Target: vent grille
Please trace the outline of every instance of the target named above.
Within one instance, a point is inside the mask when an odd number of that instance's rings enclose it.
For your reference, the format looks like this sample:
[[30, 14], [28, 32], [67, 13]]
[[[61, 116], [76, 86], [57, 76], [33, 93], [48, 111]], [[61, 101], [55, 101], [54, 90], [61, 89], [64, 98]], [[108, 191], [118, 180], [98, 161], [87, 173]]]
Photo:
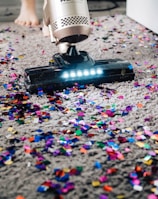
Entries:
[[52, 29], [54, 32], [57, 28], [58, 29], [57, 21], [56, 23], [55, 21], [52, 25]]
[[59, 28], [62, 28], [67, 26], [76, 25], [89, 25], [89, 21], [87, 17], [81, 16], [70, 16], [72, 17], [67, 17], [60, 19], [60, 24], [58, 20], [58, 23], [57, 21], [52, 24], [53, 26], [52, 25], [53, 31], [54, 31]]
[[71, 25], [80, 24], [84, 24], [88, 25], [88, 21], [87, 17], [77, 16], [71, 16], [73, 17], [69, 17], [61, 19], [61, 23], [62, 27]]

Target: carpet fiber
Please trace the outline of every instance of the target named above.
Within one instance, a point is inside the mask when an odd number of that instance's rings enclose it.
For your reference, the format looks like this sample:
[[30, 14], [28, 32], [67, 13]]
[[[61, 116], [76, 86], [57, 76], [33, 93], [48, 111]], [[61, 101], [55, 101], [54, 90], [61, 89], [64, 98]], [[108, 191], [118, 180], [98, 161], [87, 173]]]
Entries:
[[82, 91], [76, 86], [59, 93], [56, 93], [52, 96], [41, 94], [39, 96], [31, 95], [25, 91], [23, 75], [25, 68], [47, 65], [57, 51], [55, 44], [51, 44], [50, 39], [43, 37], [41, 29], [21, 27], [11, 23], [0, 23], [0, 87], [0, 184], [0, 199], [45, 199], [59, 198], [72, 199], [108, 199], [139, 198], [158, 199], [158, 126], [157, 101], [158, 91], [157, 76], [158, 36], [123, 15], [116, 15], [92, 19], [92, 33], [87, 40], [76, 45], [79, 50], [86, 50], [95, 59], [118, 58], [126, 59], [133, 65], [135, 73], [135, 80], [130, 82], [113, 83], [103, 84], [101, 88], [96, 88], [91, 85]]

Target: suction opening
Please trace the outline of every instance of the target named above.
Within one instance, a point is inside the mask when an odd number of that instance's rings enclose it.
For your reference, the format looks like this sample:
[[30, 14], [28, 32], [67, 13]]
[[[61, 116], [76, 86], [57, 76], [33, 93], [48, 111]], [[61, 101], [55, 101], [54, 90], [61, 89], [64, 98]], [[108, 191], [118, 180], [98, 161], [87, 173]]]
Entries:
[[60, 38], [60, 42], [64, 42], [73, 43], [77, 43], [82, 41], [88, 38], [88, 36], [86, 35], [71, 35], [73, 36], [68, 36], [61, 39]]

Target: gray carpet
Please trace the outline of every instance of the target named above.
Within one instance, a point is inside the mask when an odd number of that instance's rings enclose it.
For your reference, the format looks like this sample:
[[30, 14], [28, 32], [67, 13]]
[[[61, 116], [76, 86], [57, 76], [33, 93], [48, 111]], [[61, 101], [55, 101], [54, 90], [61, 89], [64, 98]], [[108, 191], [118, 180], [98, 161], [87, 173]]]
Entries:
[[123, 15], [115, 15], [92, 19], [92, 33], [87, 40], [77, 45], [79, 50], [86, 50], [94, 59], [121, 58], [130, 61], [134, 68], [136, 79], [130, 82], [113, 83], [103, 84], [101, 88], [96, 88], [91, 85], [85, 89], [73, 88], [50, 96], [43, 94], [41, 96], [31, 95], [25, 91], [23, 75], [25, 68], [47, 65], [57, 51], [57, 47], [51, 43], [49, 38], [44, 38], [40, 28], [24, 28], [11, 23], [0, 23], [0, 87], [0, 184], [0, 199], [23, 199], [45, 199], [59, 198], [72, 199], [108, 199], [139, 198], [158, 199], [158, 193], [158, 130], [157, 98], [158, 94], [157, 74], [158, 36]]

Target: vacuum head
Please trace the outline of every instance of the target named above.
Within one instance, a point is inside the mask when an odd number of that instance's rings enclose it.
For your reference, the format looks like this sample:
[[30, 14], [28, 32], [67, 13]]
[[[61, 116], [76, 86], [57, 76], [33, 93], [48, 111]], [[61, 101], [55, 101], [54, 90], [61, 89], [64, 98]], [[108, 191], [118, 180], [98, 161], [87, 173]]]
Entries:
[[75, 46], [71, 46], [66, 54], [62, 54], [58, 53], [53, 56], [54, 62], [49, 64], [48, 66], [38, 67], [33, 68], [25, 69], [25, 86], [27, 90], [31, 93], [36, 93], [41, 89], [45, 92], [49, 93], [56, 90], [61, 90], [68, 87], [72, 87], [76, 83], [83, 85], [92, 84], [96, 86], [100, 84], [105, 83], [125, 81], [133, 80], [135, 75], [134, 74], [133, 69], [130, 63], [126, 61], [119, 59], [95, 60], [90, 57], [87, 52], [83, 51], [77, 52]]
[[60, 53], [55, 54], [53, 57], [54, 62], [47, 66], [31, 68], [25, 70], [25, 86], [27, 90], [31, 93], [39, 93], [42, 89], [44, 92], [51, 93], [56, 90], [61, 90], [68, 87], [73, 87], [76, 82], [79, 85], [86, 85], [90, 84], [97, 85], [108, 82], [124, 81], [133, 80], [134, 76], [133, 68], [129, 62], [118, 59], [94, 60], [89, 56], [87, 52], [83, 51], [77, 52], [76, 48], [71, 44], [77, 43], [84, 40], [88, 38], [91, 29], [90, 26], [90, 20], [88, 7], [87, 0], [45, 0], [44, 7], [44, 22], [49, 28], [51, 34], [52, 41], [55, 41], [56, 45], [58, 45]]

